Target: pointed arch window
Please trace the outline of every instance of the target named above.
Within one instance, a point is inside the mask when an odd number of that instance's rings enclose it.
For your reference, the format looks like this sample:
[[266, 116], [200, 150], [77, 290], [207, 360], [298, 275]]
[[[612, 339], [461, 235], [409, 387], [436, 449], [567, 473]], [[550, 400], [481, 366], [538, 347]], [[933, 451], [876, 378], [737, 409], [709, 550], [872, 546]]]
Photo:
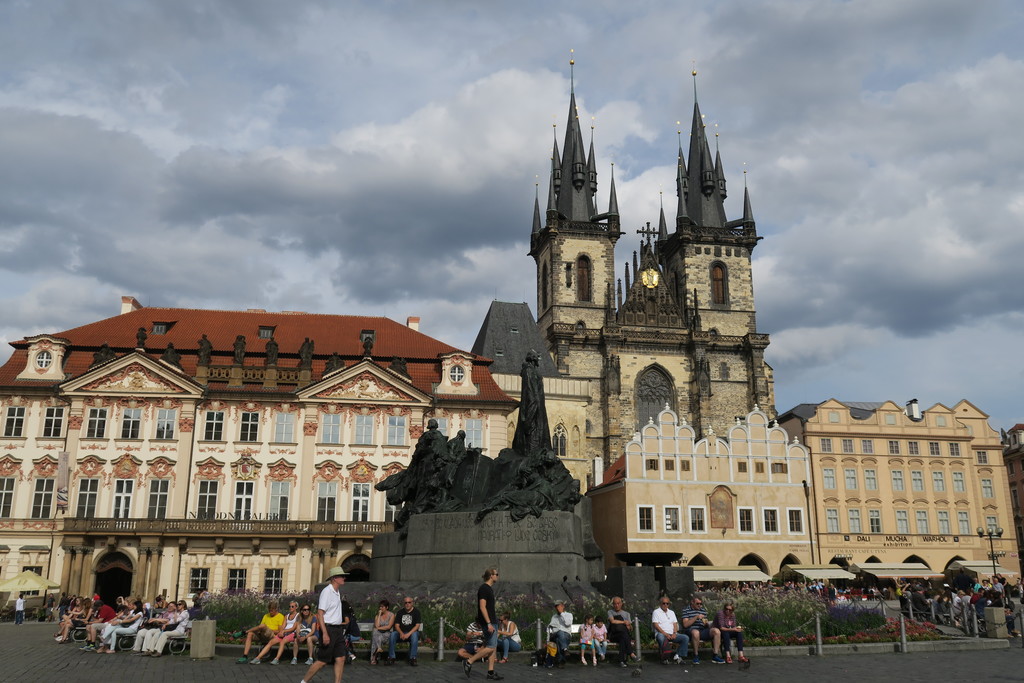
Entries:
[[720, 306], [728, 304], [728, 273], [725, 265], [719, 262], [715, 262], [711, 267], [711, 304]]
[[668, 405], [670, 409], [675, 410], [675, 392], [672, 381], [664, 371], [657, 367], [649, 367], [638, 376], [636, 387], [636, 418], [637, 429], [641, 429], [652, 418], [656, 420], [661, 411]]
[[567, 431], [563, 425], [558, 425], [555, 429], [552, 438], [552, 448], [558, 457], [565, 457], [567, 453]]
[[576, 278], [577, 300], [581, 302], [588, 302], [592, 301], [592, 268], [590, 259], [586, 255], [582, 255], [577, 258], [576, 265]]
[[545, 311], [548, 307], [548, 297], [549, 275], [548, 265], [546, 263], [542, 266], [541, 283], [540, 281], [541, 301], [541, 305], [540, 307], [541, 311]]

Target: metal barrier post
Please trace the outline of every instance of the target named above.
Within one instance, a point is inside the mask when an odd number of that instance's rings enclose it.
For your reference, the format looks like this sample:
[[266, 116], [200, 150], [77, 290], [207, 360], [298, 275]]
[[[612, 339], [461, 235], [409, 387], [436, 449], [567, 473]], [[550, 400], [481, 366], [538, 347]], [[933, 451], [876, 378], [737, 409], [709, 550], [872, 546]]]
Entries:
[[638, 617], [634, 617], [635, 652], [635, 654], [638, 660], [642, 660], [642, 651], [640, 629], [640, 621]]
[[435, 656], [437, 661], [444, 661], [444, 628], [445, 620], [443, 616], [439, 618], [438, 635], [438, 639]]
[[971, 611], [972, 619], [972, 625], [975, 639], [980, 637], [979, 626], [977, 614], [977, 610], [972, 607]]
[[535, 650], [537, 651], [541, 650], [544, 645], [544, 641], [542, 639], [542, 623], [539, 617], [536, 621], [536, 646]]
[[823, 656], [823, 650], [822, 635], [820, 615], [815, 615], [815, 656]]
[[905, 620], [901, 613], [900, 620], [900, 653], [906, 653], [907, 651], [906, 629]]

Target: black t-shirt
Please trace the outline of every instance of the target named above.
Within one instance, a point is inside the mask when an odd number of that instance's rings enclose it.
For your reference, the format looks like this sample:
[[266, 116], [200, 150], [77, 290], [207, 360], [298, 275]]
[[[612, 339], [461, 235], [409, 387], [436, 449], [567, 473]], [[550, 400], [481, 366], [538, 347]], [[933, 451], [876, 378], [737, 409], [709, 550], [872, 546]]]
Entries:
[[[480, 586], [477, 596], [477, 612], [476, 621], [482, 628], [485, 634], [487, 632], [487, 624], [497, 623], [497, 618], [495, 612], [495, 598], [493, 589], [491, 585], [485, 583]], [[488, 619], [484, 615], [479, 606], [479, 600], [484, 600], [486, 605]]]
[[396, 622], [401, 629], [401, 633], [408, 635], [415, 626], [421, 623], [421, 616], [418, 608], [414, 608], [410, 611], [403, 609], [397, 613]]

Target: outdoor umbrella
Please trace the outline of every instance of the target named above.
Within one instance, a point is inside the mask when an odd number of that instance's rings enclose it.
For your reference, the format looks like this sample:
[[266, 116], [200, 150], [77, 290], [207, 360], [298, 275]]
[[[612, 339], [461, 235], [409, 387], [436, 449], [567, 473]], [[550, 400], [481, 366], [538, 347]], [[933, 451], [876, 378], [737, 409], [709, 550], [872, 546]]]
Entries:
[[0, 582], [0, 592], [10, 592], [12, 595], [16, 593], [38, 591], [45, 591], [59, 588], [59, 584], [50, 581], [30, 570], [26, 570], [16, 576]]

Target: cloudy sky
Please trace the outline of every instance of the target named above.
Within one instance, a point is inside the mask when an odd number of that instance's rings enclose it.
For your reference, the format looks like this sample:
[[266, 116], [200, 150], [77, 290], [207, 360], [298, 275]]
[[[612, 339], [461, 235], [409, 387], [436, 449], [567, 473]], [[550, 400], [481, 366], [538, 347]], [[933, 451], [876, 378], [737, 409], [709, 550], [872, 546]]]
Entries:
[[753, 254], [760, 329], [770, 333], [779, 410], [828, 398], [954, 403], [965, 396], [990, 415], [996, 429], [1024, 421], [1020, 343], [1024, 327], [1021, 257], [1024, 252], [1024, 5], [1008, 0], [699, 1], [473, 2], [281, 2], [269, 0], [58, 1], [1, 0], [0, 10], [0, 341], [56, 331], [118, 313], [120, 295], [131, 294], [148, 306], [255, 308], [423, 317], [423, 331], [468, 349], [492, 299], [535, 302], [532, 259], [526, 256], [536, 178], [546, 188], [553, 123], [564, 126], [569, 92], [568, 50], [575, 49], [575, 84], [582, 119], [594, 121], [602, 205], [613, 161], [625, 236], [617, 256], [624, 263], [638, 243], [632, 229], [657, 218], [660, 190], [673, 207], [677, 119], [687, 131], [693, 100], [693, 63], [702, 111], [717, 128], [731, 194], [726, 206], [731, 218], [740, 215], [744, 167], [762, 242]]

